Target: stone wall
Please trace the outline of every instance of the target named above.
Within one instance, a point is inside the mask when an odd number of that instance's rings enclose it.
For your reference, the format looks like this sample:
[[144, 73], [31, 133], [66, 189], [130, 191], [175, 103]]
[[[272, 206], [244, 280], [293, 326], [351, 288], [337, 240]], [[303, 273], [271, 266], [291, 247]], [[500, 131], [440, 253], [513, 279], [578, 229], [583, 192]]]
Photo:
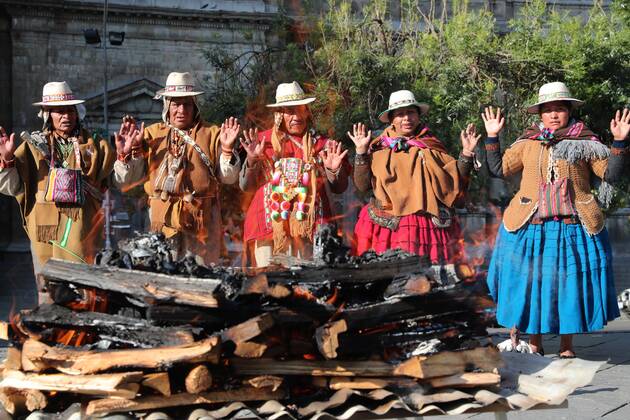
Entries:
[[[108, 47], [109, 131], [117, 130], [122, 115], [129, 113], [151, 122], [160, 118], [161, 104], [150, 100], [171, 71], [191, 71], [200, 83], [214, 75], [204, 56], [204, 50], [220, 47], [236, 53], [261, 49], [275, 42], [268, 34], [269, 25], [277, 10], [274, 2], [248, 0], [244, 1], [150, 0], [109, 0], [108, 31], [124, 31], [126, 35], [122, 47]], [[102, 39], [103, 0], [52, 1], [48, 0], [0, 0], [0, 110], [0, 124], [15, 132], [40, 129], [41, 122], [32, 103], [41, 100], [42, 86], [49, 81], [67, 81], [77, 97], [87, 99], [89, 127], [102, 127], [102, 101], [104, 74], [103, 49], [86, 45], [82, 30], [89, 28], [98, 29]], [[11, 226], [0, 230], [0, 249], [28, 249], [28, 242], [23, 230], [20, 216], [14, 198], [0, 195], [0, 226]]]
[[[229, 8], [210, 8], [213, 2], [186, 1], [110, 1], [107, 31], [123, 31], [127, 34], [121, 47], [108, 47], [108, 90], [115, 90], [143, 79], [162, 85], [170, 71], [191, 71], [200, 83], [213, 74], [204, 56], [204, 50], [221, 47], [237, 53], [252, 49], [261, 49], [270, 42], [266, 34], [270, 20], [275, 14], [264, 1], [224, 2]], [[31, 103], [40, 99], [42, 86], [48, 81], [66, 80], [78, 97], [88, 99], [103, 95], [104, 61], [102, 48], [85, 45], [83, 29], [96, 27], [101, 33], [103, 2], [94, 0], [69, 2], [1, 0], [0, 6], [11, 19], [12, 63], [12, 103], [13, 115], [3, 114], [2, 119], [10, 117], [15, 130], [36, 129], [41, 124]], [[199, 9], [204, 4], [210, 4], [206, 9]], [[252, 13], [243, 10], [260, 10]], [[185, 8], [175, 8], [179, 3]], [[94, 123], [102, 124], [102, 119]], [[114, 126], [119, 123], [109, 121]]]

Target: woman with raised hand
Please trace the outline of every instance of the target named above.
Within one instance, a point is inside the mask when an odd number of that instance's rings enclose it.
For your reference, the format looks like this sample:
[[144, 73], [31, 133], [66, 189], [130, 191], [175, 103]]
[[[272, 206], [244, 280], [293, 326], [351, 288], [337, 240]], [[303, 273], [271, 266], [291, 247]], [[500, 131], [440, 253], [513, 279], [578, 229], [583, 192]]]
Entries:
[[[24, 225], [31, 243], [35, 274], [39, 272], [43, 264], [51, 258], [90, 262], [102, 245], [104, 221], [101, 210], [103, 195], [116, 157], [107, 139], [95, 137], [81, 125], [85, 114], [84, 101], [76, 98], [66, 82], [49, 82], [43, 88], [42, 100], [33, 104], [39, 108], [39, 115], [43, 121], [42, 130], [29, 133], [23, 132], [22, 137], [25, 141], [16, 149], [15, 134], [8, 135], [0, 126], [0, 193], [15, 196], [19, 204]], [[42, 291], [41, 283], [37, 290]]]
[[240, 174], [240, 186], [243, 191], [255, 193], [247, 211], [244, 226], [244, 241], [248, 250], [248, 266], [265, 267], [270, 265], [274, 256], [289, 255], [303, 259], [310, 259], [313, 255], [313, 239], [318, 225], [332, 222], [332, 211], [327, 189], [334, 193], [342, 193], [347, 187], [350, 168], [346, 158], [347, 151], [343, 149], [340, 143], [314, 132], [313, 119], [309, 106], [316, 98], [306, 94], [298, 82], [279, 84], [276, 91], [276, 103], [266, 105], [273, 111], [274, 126], [261, 132], [254, 130], [245, 131], [242, 143], [247, 155]]
[[459, 261], [463, 255], [463, 240], [459, 224], [454, 216], [453, 207], [456, 201], [461, 198], [467, 186], [468, 177], [473, 166], [475, 148], [479, 139], [472, 124], [460, 133], [463, 149], [458, 160], [451, 157], [443, 143], [434, 136], [421, 118], [428, 112], [429, 105], [417, 102], [412, 92], [401, 90], [391, 94], [388, 109], [379, 114], [379, 120], [390, 124], [379, 137], [373, 140], [363, 124], [354, 124], [352, 133], [348, 133], [356, 148], [353, 179], [357, 189], [361, 191], [372, 190], [374, 197], [361, 209], [355, 229], [357, 255], [372, 249], [380, 254], [387, 250], [399, 248], [414, 254], [428, 256], [433, 263]]
[[[627, 109], [616, 113], [610, 124], [614, 140], [611, 150], [583, 122], [571, 117], [571, 112], [583, 102], [572, 97], [564, 82], [544, 84], [540, 89], [538, 102], [528, 107], [526, 111], [540, 116], [540, 122], [528, 128], [502, 155], [497, 138], [505, 123], [500, 109], [486, 108], [482, 115], [487, 133], [486, 146], [488, 167], [492, 176], [501, 177], [522, 173], [520, 188], [505, 211], [489, 268], [488, 285], [492, 296], [497, 304], [497, 320], [500, 325], [530, 334], [529, 344], [533, 352], [543, 354], [542, 334], [561, 334], [559, 357], [568, 358], [575, 357], [572, 340], [573, 334], [601, 330], [607, 322], [619, 316], [613, 279], [612, 253], [600, 203], [610, 199], [612, 184], [621, 177], [624, 168], [630, 122], [630, 113]], [[600, 182], [598, 198], [590, 192], [595, 180]]]

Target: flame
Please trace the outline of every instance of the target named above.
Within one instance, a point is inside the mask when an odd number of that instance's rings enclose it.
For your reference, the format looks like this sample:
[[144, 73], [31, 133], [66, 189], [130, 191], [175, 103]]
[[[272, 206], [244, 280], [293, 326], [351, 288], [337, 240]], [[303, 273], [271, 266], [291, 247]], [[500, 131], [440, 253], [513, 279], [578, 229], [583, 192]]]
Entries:
[[338, 297], [339, 289], [340, 288], [335, 287], [332, 295], [326, 301], [327, 304], [333, 305], [336, 301]]
[[[77, 311], [106, 312], [108, 305], [107, 293], [105, 292], [94, 289], [84, 289], [83, 300], [75, 301], [67, 304], [67, 308]], [[93, 341], [94, 337], [90, 334], [86, 332], [82, 332], [75, 330], [69, 330], [59, 329], [53, 340], [58, 343], [68, 346], [72, 346], [79, 347], [87, 342]]]
[[293, 296], [299, 299], [304, 299], [310, 301], [316, 301], [318, 300], [316, 296], [314, 295], [309, 291], [298, 286], [293, 286]]

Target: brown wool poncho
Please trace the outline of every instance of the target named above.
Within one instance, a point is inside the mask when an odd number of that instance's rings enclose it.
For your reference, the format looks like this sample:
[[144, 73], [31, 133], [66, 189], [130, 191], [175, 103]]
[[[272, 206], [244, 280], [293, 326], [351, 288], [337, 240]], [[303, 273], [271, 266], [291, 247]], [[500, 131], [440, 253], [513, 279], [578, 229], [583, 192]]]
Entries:
[[[381, 136], [373, 141], [371, 145], [371, 160], [372, 186], [375, 198], [379, 201], [384, 211], [395, 216], [403, 216], [422, 211], [439, 217], [439, 204], [451, 207], [464, 189], [464, 180], [457, 169], [457, 161], [449, 155], [443, 144], [426, 129], [422, 129], [419, 134], [411, 139], [422, 143], [425, 147], [411, 147], [405, 151], [395, 151], [389, 147], [377, 147], [382, 137], [400, 137], [390, 125]], [[362, 170], [358, 166], [355, 170]]]

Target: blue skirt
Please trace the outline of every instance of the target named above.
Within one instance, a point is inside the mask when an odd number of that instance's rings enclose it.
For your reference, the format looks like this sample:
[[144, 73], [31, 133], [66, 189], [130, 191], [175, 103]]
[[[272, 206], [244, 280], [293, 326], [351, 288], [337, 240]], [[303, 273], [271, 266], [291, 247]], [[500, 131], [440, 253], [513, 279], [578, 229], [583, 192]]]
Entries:
[[619, 317], [612, 268], [612, 253], [606, 229], [591, 237], [580, 224], [566, 224], [561, 221], [551, 221], [543, 224], [528, 224], [515, 232], [509, 232], [501, 225], [489, 269], [487, 280], [491, 296], [497, 304], [496, 318], [499, 324], [508, 328], [515, 326], [521, 331], [532, 334], [554, 333], [567, 334], [588, 332], [602, 329], [607, 322]]

